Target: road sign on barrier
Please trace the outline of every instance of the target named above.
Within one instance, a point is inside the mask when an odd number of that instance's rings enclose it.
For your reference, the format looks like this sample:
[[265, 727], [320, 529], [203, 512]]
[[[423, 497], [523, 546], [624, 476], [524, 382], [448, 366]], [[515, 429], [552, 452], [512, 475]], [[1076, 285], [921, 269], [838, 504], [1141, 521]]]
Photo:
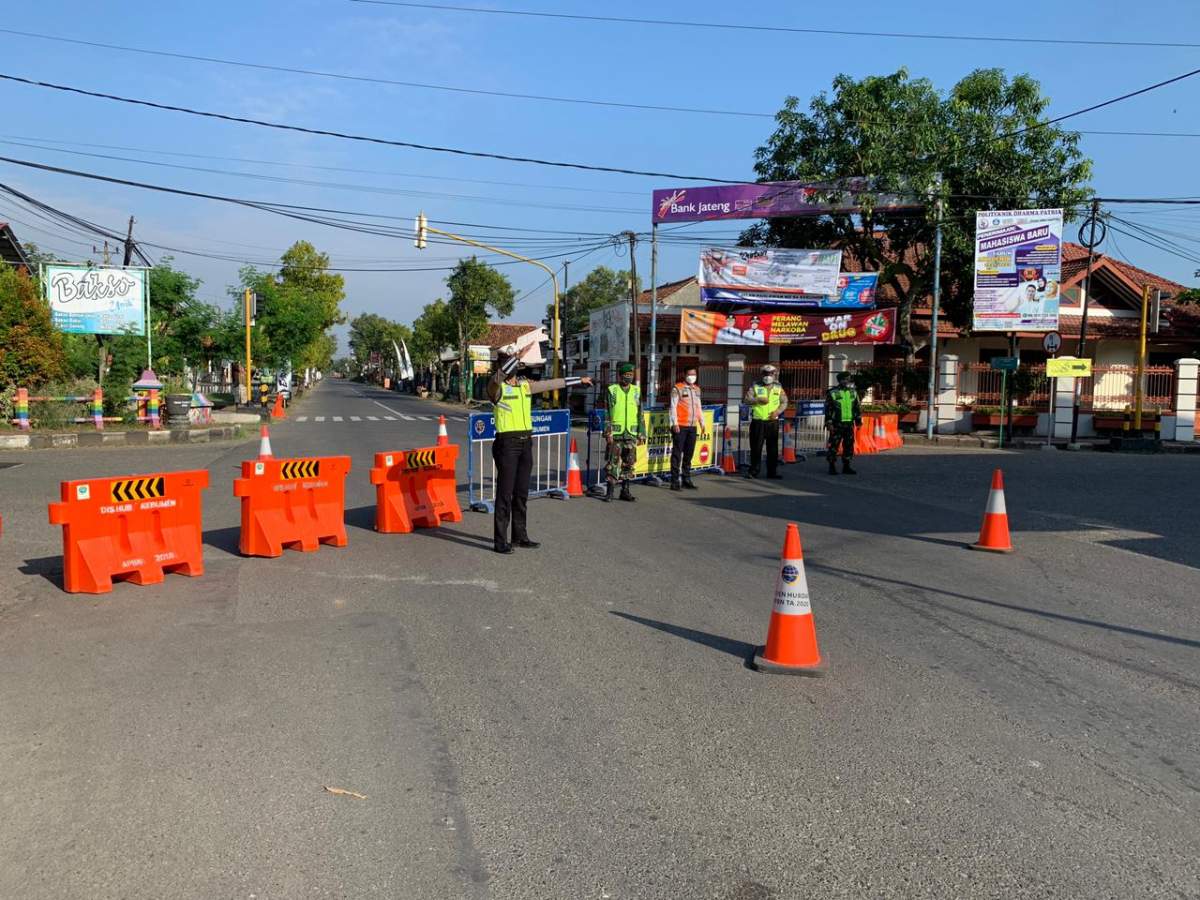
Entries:
[[172, 572], [195, 577], [203, 574], [202, 543], [202, 491], [209, 486], [209, 472], [200, 470], [150, 475], [61, 482], [61, 502], [49, 504], [49, 522], [63, 527], [64, 588], [70, 593], [108, 593], [115, 578], [143, 585], [161, 583], [165, 573]]
[[[558, 409], [554, 410], [533, 410], [531, 417], [533, 462], [529, 497], [550, 496], [567, 499], [566, 478], [568, 467], [570, 420], [570, 410]], [[496, 489], [496, 471], [494, 461], [490, 458], [492, 445], [496, 437], [493, 412], [471, 413], [468, 420], [468, 503], [471, 510], [493, 512]]]
[[279, 557], [284, 547], [309, 552], [317, 550], [322, 543], [343, 547], [347, 542], [344, 515], [344, 484], [351, 467], [351, 458], [342, 456], [305, 460], [283, 459], [246, 460], [242, 464], [242, 477], [234, 480], [234, 496], [242, 498], [239, 549], [246, 556]]
[[409, 533], [418, 527], [436, 527], [445, 522], [459, 522], [463, 518], [457, 495], [455, 467], [459, 449], [457, 445], [443, 445], [438, 447], [375, 454], [374, 466], [370, 471], [370, 481], [376, 488], [375, 529], [382, 533]]
[[[570, 410], [560, 410], [533, 410], [531, 417], [533, 435], [564, 434], [570, 430]], [[471, 413], [468, 422], [469, 440], [474, 441], [493, 440], [496, 436], [493, 412]]]

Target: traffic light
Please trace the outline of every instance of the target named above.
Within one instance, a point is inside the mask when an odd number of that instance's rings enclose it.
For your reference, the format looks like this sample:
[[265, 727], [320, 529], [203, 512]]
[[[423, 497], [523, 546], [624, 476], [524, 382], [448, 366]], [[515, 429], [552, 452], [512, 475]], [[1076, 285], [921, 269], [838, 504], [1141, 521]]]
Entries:
[[418, 249], [427, 249], [427, 221], [426, 217], [423, 213], [419, 213], [416, 218], [415, 223], [415, 233], [414, 246]]

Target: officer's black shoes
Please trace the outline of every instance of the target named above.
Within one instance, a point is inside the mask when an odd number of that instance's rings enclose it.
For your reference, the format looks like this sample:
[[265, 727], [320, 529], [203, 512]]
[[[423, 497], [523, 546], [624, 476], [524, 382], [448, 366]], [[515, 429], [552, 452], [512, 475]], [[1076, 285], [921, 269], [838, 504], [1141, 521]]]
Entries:
[[776, 480], [782, 480], [783, 476], [778, 473], [772, 473], [765, 476], [769, 479]]
[[627, 484], [622, 486], [622, 489], [619, 498], [620, 500], [628, 502], [633, 502], [637, 499], [631, 493]]
[[842, 474], [851, 475], [855, 475], [858, 473], [851, 466], [848, 461], [843, 460]]
[[830, 461], [828, 465], [828, 474], [833, 475], [838, 475], [838, 470], [834, 461]]
[[670, 483], [670, 491], [681, 491], [682, 487], [681, 482], [677, 479], [672, 479]]
[[757, 472], [747, 471], [743, 477], [749, 479], [757, 479], [758, 477]]
[[514, 542], [514, 546], [526, 549], [535, 549], [541, 546], [540, 542], [527, 539]]
[[615, 484], [612, 482], [608, 482], [606, 486], [606, 491], [603, 497], [604, 502], [611, 502], [613, 498]]
[[494, 552], [502, 554], [512, 554], [514, 550], [511, 544], [494, 545]]
[[682, 483], [682, 488], [690, 490], [698, 490], [698, 486], [689, 478], [685, 478]]

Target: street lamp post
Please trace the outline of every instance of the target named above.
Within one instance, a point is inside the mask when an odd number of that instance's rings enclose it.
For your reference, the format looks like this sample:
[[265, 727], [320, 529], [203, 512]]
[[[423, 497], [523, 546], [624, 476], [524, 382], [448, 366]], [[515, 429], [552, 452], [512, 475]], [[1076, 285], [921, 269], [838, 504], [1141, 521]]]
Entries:
[[[552, 378], [560, 378], [561, 339], [560, 301], [557, 278], [554, 270], [540, 261], [523, 256], [501, 248], [485, 244], [465, 237], [429, 226], [425, 215], [421, 212], [416, 218], [416, 231], [414, 246], [424, 250], [427, 246], [427, 235], [431, 233], [517, 260], [535, 265], [545, 271], [549, 276], [552, 284], [554, 313], [552, 333]], [[554, 403], [557, 407], [559, 400], [559, 393], [556, 389], [553, 393]]]

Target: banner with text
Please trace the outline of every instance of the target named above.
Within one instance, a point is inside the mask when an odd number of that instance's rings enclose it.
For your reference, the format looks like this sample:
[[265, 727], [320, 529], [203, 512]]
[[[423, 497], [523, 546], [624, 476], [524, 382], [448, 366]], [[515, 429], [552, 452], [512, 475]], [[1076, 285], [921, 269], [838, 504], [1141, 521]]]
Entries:
[[44, 284], [53, 324], [63, 332], [87, 334], [125, 334], [141, 336], [145, 334], [145, 305], [146, 271], [142, 269], [128, 269], [117, 267], [94, 267], [55, 264], [44, 267]]
[[832, 182], [776, 182], [710, 186], [694, 186], [654, 190], [652, 198], [652, 222], [657, 223], [687, 222], [711, 220], [823, 215], [831, 213], [854, 213], [869, 205], [874, 210], [921, 209], [925, 203], [920, 196], [897, 193], [878, 193], [876, 181], [868, 178], [853, 178]]
[[815, 302], [820, 298], [833, 295], [837, 291], [840, 274], [841, 251], [770, 248], [707, 248], [700, 253], [698, 280], [702, 299], [707, 303], [730, 303], [749, 304], [807, 298]]
[[1059, 325], [1063, 213], [1061, 209], [981, 211], [977, 214], [973, 328], [978, 331], [1055, 331]]
[[[648, 410], [643, 413], [646, 425], [647, 443], [638, 447], [634, 471], [636, 476], [654, 475], [669, 475], [672, 444], [672, 432], [668, 410]], [[717, 465], [717, 447], [715, 441], [714, 408], [704, 408], [698, 428], [691, 466], [695, 471]]]
[[896, 342], [896, 310], [892, 308], [874, 311], [819, 314], [779, 313], [735, 314], [683, 308], [681, 312], [680, 344], [749, 345], [785, 345], [818, 346], [837, 344], [888, 344]]

